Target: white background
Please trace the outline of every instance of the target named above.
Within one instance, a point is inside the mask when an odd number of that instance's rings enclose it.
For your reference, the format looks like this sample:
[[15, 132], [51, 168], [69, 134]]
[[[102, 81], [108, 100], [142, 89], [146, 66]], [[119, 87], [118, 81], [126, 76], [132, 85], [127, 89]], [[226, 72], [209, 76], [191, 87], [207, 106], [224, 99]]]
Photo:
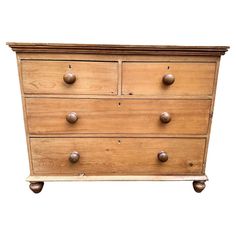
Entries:
[[[236, 39], [235, 28], [236, 16], [233, 0], [216, 1], [170, 1], [137, 1], [77, 1], [55, 1], [1, 0], [0, 5], [0, 113], [0, 182], [0, 235], [4, 236], [13, 235], [81, 235], [85, 236], [92, 235], [113, 236], [130, 235], [182, 235], [236, 235], [235, 219], [236, 209], [235, 201], [236, 197], [235, 187], [236, 173], [235, 139], [236, 117], [235, 106], [236, 82]], [[46, 183], [42, 192], [38, 195], [33, 194], [28, 188], [28, 183], [24, 181], [29, 172], [19, 85], [15, 55], [5, 44], [6, 41], [31, 42], [90, 43], [127, 44], [213, 45], [228, 45], [232, 48], [222, 58], [217, 91], [217, 95], [206, 172], [210, 180], [205, 190], [199, 195], [193, 191], [191, 182], [90, 182]]]

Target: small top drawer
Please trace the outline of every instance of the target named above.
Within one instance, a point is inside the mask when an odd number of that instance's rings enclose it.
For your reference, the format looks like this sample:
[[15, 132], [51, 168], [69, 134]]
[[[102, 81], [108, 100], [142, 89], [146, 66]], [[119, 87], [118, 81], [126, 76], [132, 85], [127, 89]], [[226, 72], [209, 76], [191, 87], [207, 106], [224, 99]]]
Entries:
[[78, 61], [54, 61], [32, 60], [22, 60], [22, 67], [23, 91], [27, 94], [31, 93], [38, 94], [87, 94], [110, 95], [117, 95], [118, 62]]
[[128, 95], [144, 95], [148, 96], [163, 95], [190, 95], [194, 96], [201, 95], [211, 95], [213, 91], [213, 87], [216, 67], [215, 63], [208, 63], [176, 62], [171, 63], [147, 62], [123, 62], [123, 94]]

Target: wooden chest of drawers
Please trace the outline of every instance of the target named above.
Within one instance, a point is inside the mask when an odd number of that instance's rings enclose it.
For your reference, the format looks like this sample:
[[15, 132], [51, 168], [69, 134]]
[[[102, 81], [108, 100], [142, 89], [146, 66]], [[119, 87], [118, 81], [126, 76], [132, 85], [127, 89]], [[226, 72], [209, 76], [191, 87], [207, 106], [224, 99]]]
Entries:
[[206, 159], [219, 65], [220, 57], [227, 51], [228, 47], [154, 46], [56, 44], [55, 44], [7, 43], [16, 53], [21, 87], [30, 166], [30, 175], [27, 179], [30, 183], [31, 190], [36, 193], [40, 192], [45, 181], [84, 180], [188, 180], [193, 181], [193, 186], [196, 192], [200, 192], [204, 189], [207, 178], [205, 174]]

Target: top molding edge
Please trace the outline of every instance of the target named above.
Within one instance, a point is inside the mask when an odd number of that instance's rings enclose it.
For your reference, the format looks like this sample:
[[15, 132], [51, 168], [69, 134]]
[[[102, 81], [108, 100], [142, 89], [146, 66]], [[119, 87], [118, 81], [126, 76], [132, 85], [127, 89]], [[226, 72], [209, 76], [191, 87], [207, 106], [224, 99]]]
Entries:
[[160, 45], [120, 45], [98, 44], [72, 44], [50, 43], [27, 43], [7, 42], [6, 44], [10, 47], [17, 53], [67, 53], [90, 54], [111, 54], [115, 55], [119, 54], [126, 55], [188, 55], [211, 56], [217, 56], [224, 55], [228, 50], [230, 46], [182, 46]]

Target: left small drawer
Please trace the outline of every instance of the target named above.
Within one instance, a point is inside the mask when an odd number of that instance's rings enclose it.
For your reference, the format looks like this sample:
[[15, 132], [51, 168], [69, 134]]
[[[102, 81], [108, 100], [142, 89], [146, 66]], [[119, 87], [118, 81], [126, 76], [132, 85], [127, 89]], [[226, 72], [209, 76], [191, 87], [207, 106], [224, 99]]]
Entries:
[[66, 61], [55, 61], [33, 60], [23, 60], [21, 63], [22, 76], [23, 84], [23, 89], [24, 93], [29, 94], [80, 94], [84, 95], [88, 94], [107, 95], [116, 95], [117, 93], [118, 67], [118, 63], [114, 61]]

